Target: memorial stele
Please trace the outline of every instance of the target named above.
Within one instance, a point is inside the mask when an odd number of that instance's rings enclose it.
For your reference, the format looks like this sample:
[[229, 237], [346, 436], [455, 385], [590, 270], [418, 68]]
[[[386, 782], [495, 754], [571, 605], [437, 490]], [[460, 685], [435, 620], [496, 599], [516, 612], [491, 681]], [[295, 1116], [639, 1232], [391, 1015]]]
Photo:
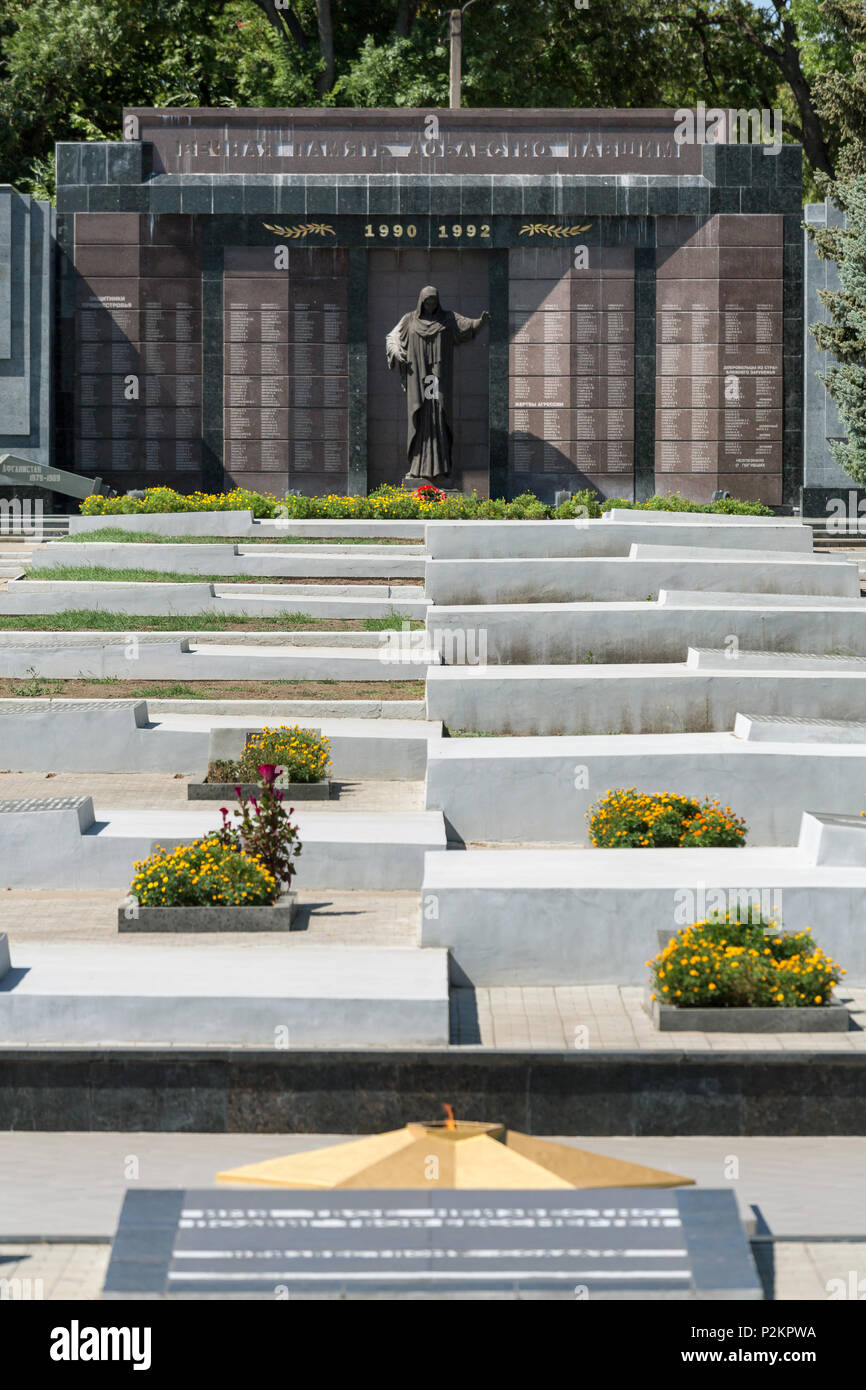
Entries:
[[389, 367], [384, 340], [429, 286], [466, 320], [490, 320], [456, 350], [448, 417], [453, 436], [448, 487], [498, 496], [532, 490], [544, 499], [592, 485], [607, 496], [644, 497], [658, 490], [707, 501], [717, 489], [772, 504], [796, 502], [802, 480], [803, 263], [800, 147], [681, 142], [674, 110], [269, 110], [171, 109], [125, 111], [123, 141], [58, 144], [56, 466], [98, 477], [118, 491], [164, 482], [186, 492], [245, 486], [274, 493], [365, 492], [382, 483], [400, 483], [407, 470], [407, 401]]

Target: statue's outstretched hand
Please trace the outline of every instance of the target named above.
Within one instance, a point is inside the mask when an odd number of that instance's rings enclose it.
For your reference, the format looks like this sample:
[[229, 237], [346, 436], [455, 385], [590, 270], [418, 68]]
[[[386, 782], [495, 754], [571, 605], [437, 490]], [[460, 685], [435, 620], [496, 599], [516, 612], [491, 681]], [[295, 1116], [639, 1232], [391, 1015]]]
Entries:
[[483, 324], [490, 322], [490, 315], [488, 311], [484, 310], [480, 318], [480, 323]]

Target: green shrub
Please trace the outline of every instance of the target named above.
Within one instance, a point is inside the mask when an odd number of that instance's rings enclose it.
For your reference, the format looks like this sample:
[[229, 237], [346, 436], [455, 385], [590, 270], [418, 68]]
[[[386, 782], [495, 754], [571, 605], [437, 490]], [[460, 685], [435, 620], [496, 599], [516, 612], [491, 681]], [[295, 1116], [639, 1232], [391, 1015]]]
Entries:
[[780, 925], [750, 913], [747, 922], [712, 917], [679, 931], [653, 960], [648, 961], [655, 990], [652, 998], [681, 1007], [802, 1007], [828, 1004], [834, 987], [845, 972], [815, 945], [809, 930], [786, 934]]
[[144, 498], [130, 497], [109, 498], [94, 494], [85, 499], [80, 506], [81, 515], [95, 516], [213, 511], [235, 511], [250, 510], [257, 519], [270, 519], [276, 514], [277, 498], [238, 487], [230, 492], [181, 494], [168, 487], [146, 488]]
[[635, 502], [625, 499], [606, 499], [601, 506], [601, 511], [606, 512], [615, 509], [629, 509], [714, 514], [743, 515], [773, 515], [772, 509], [759, 501], [747, 501], [731, 498], [708, 503], [699, 503], [683, 498], [679, 492], [663, 495], [656, 494], [641, 502]]
[[297, 726], [280, 726], [274, 729], [264, 728], [248, 740], [241, 758], [235, 761], [222, 761], [210, 764], [209, 775], [211, 781], [252, 783], [261, 782], [259, 768], [263, 765], [277, 765], [286, 781], [298, 783], [314, 783], [324, 780], [330, 767], [329, 741], [315, 731]]
[[609, 790], [587, 813], [591, 842], [596, 847], [626, 848], [633, 847], [735, 847], [744, 845], [747, 825], [727, 807], [722, 808], [718, 801], [701, 801], [671, 793], [652, 794], [640, 793], [634, 788]]
[[283, 500], [241, 488], [225, 493], [196, 492], [185, 496], [168, 487], [148, 488], [143, 497], [106, 498], [95, 494], [80, 503], [81, 514], [89, 516], [205, 511], [250, 510], [257, 519], [440, 519], [572, 519], [578, 517], [596, 518], [613, 508], [752, 515], [772, 515], [771, 509], [758, 502], [746, 502], [735, 499], [705, 504], [689, 502], [677, 493], [652, 497], [639, 504], [622, 498], [604, 500], [594, 489], [584, 489], [554, 509], [529, 491], [510, 499], [481, 499], [476, 493], [451, 496], [422, 495], [384, 483], [365, 496], [333, 494], [318, 497], [288, 496]]
[[278, 896], [276, 880], [258, 859], [236, 848], [223, 845], [215, 838], [211, 837], [171, 850], [158, 847], [148, 859], [136, 862], [130, 893], [143, 906], [243, 906], [272, 904]]

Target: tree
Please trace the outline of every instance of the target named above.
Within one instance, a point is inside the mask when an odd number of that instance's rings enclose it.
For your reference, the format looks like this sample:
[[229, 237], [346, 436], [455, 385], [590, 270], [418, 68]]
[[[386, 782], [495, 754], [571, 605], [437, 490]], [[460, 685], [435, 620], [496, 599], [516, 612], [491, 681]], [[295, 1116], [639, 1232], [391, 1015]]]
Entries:
[[840, 179], [848, 180], [866, 172], [866, 44], [866, 3], [862, 0], [826, 0], [821, 8], [838, 32], [845, 36], [852, 60], [818, 75], [815, 81], [816, 106], [826, 127], [833, 129], [839, 148], [837, 173]]
[[866, 487], [866, 174], [861, 174], [848, 181], [836, 184], [833, 199], [846, 215], [846, 226], [813, 230], [813, 236], [819, 256], [836, 261], [841, 288], [834, 291], [823, 291], [818, 295], [830, 314], [830, 322], [811, 325], [810, 329], [821, 349], [829, 352], [835, 360], [821, 378], [836, 405], [848, 439], [828, 441], [833, 459], [857, 482]]

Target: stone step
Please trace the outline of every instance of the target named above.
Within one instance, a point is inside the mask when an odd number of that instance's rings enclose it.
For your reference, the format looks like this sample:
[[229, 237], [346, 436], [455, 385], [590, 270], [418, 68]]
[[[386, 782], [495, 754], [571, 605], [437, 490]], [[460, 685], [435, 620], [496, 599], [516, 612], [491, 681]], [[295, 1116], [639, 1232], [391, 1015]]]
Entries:
[[[132, 810], [99, 807], [98, 817], [90, 796], [0, 801], [0, 877], [3, 887], [40, 887], [117, 888], [122, 898], [132, 878], [135, 862], [147, 858], [158, 844], [165, 847], [191, 842], [219, 828], [222, 820], [218, 802], [190, 803], [182, 809]], [[308, 811], [299, 803], [294, 817], [303, 847], [294, 886], [310, 889], [393, 890], [419, 888], [425, 851], [447, 846], [442, 814], [424, 811], [391, 814], [323, 809]]]
[[11, 964], [0, 970], [0, 1031], [6, 1044], [56, 1043], [67, 1047], [115, 1043], [261, 1047], [445, 1046], [449, 1042], [448, 953], [414, 948], [299, 944], [288, 934], [277, 946], [266, 941], [252, 949], [228, 945], [182, 946], [12, 943]]

